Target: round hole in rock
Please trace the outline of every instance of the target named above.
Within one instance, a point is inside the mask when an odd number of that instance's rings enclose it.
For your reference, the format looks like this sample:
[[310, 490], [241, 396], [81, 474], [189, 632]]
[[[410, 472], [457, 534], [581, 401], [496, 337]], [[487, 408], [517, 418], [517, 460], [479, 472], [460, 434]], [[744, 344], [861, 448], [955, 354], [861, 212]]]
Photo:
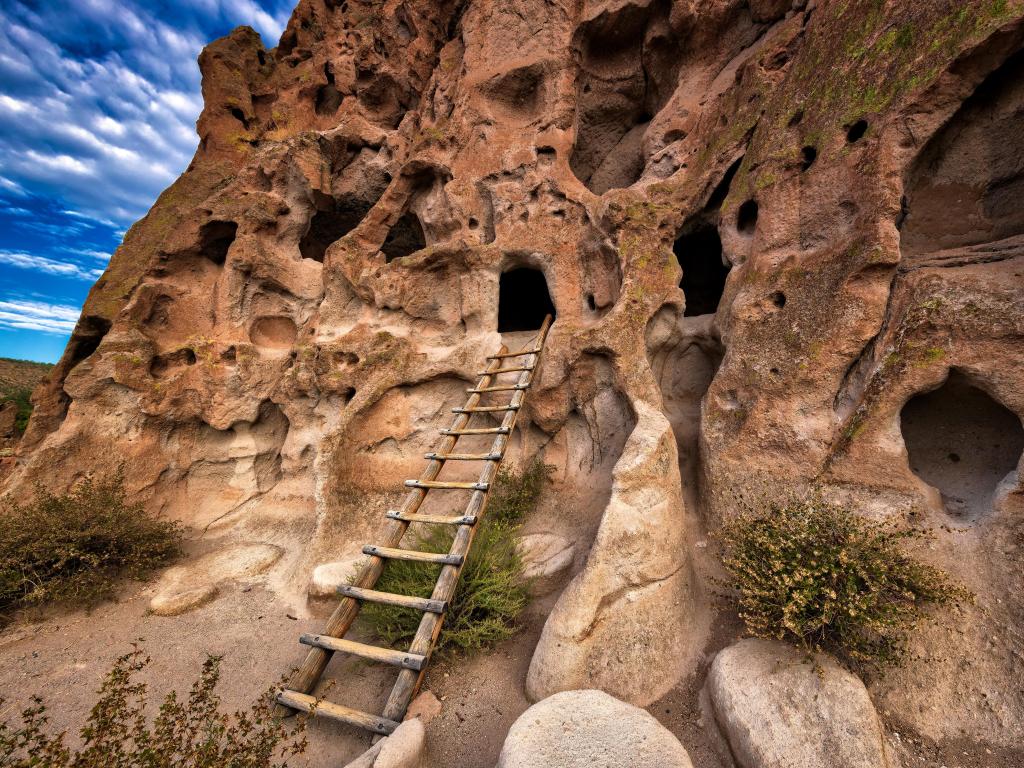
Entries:
[[815, 147], [811, 146], [804, 146], [801, 150], [802, 161], [801, 162], [801, 170], [806, 171], [812, 166], [816, 159], [817, 155], [817, 151]]
[[784, 293], [780, 291], [775, 291], [777, 292], [772, 293], [770, 297], [774, 306], [780, 309], [784, 308], [786, 304], [787, 299]]
[[856, 142], [859, 140], [865, 135], [868, 128], [868, 124], [866, 120], [861, 119], [852, 124], [847, 131], [847, 142], [852, 143]]
[[946, 508], [950, 514], [973, 520], [991, 510], [997, 488], [1002, 480], [1015, 471], [1024, 448], [1024, 428], [1015, 414], [975, 385], [963, 374], [954, 370], [944, 384], [936, 390], [915, 396], [904, 407], [901, 413], [901, 429], [908, 453], [911, 470], [924, 481], [939, 490]]
[[695, 229], [681, 235], [672, 247], [683, 272], [680, 284], [685, 296], [684, 316], [697, 316], [716, 313], [730, 268], [723, 260], [722, 245], [717, 226], [707, 221]]
[[596, 311], [597, 307], [595, 298], [593, 294], [588, 294], [586, 298], [587, 302], [588, 309], [591, 311]]
[[395, 259], [407, 256], [426, 247], [426, 243], [422, 227], [416, 215], [410, 211], [406, 211], [390, 231], [380, 249], [385, 255], [386, 263], [389, 263]]
[[294, 344], [297, 334], [296, 324], [290, 318], [283, 316], [265, 316], [257, 319], [250, 328], [250, 339], [254, 345], [265, 349], [282, 350], [290, 349]]
[[498, 328], [499, 333], [536, 330], [541, 327], [545, 318], [549, 314], [555, 317], [555, 308], [550, 295], [544, 274], [540, 270], [526, 267], [508, 270], [501, 275], [499, 285]]
[[748, 235], [752, 235], [756, 227], [759, 213], [759, 207], [756, 200], [746, 200], [740, 207], [737, 214], [736, 225], [739, 232]]

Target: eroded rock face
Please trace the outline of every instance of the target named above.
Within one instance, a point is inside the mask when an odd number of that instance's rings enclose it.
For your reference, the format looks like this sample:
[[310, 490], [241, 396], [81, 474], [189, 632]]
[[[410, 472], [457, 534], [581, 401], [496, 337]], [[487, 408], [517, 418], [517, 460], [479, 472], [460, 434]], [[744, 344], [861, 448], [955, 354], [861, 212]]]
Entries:
[[580, 690], [558, 693], [532, 706], [514, 723], [507, 736], [498, 763], [498, 768], [538, 768], [542, 766], [557, 766], [561, 768], [644, 768], [651, 765], [666, 768], [691, 768], [692, 764], [686, 750], [675, 737], [653, 717], [642, 709], [624, 703], [598, 690]]
[[[691, 664], [703, 643], [707, 621], [706, 611], [696, 602], [694, 579], [683, 534], [683, 505], [676, 467], [678, 461], [670, 425], [660, 411], [638, 403], [637, 423], [615, 468], [612, 494], [585, 567], [563, 592], [548, 619], [530, 665], [526, 683], [527, 694], [533, 701], [590, 684], [633, 704], [646, 705], [670, 690]], [[658, 669], [657, 677], [638, 673], [643, 669]]]
[[720, 652], [712, 663], [704, 689], [710, 718], [724, 740], [724, 753], [733, 759], [738, 768], [784, 768], [797, 765], [808, 768], [828, 768], [841, 765], [845, 768], [884, 768], [895, 765], [888, 753], [881, 724], [862, 681], [825, 655], [810, 657], [787, 644], [748, 638]]
[[[958, 737], [965, 721], [972, 736], [1006, 744], [1024, 727], [1020, 617], [1024, 611], [1020, 534], [1024, 505], [1019, 472], [947, 489], [930, 483], [981, 439], [1006, 469], [1021, 464], [987, 433], [928, 457], [906, 447], [935, 433], [945, 418], [906, 404], [958, 380], [985, 394], [1004, 424], [1024, 415], [1024, 225], [1020, 216], [1022, 27], [1020, 4], [931, 0], [912, 3], [703, 0], [419, 1], [302, 0], [276, 49], [245, 27], [210, 45], [200, 58], [205, 104], [194, 163], [131, 231], [92, 291], [60, 364], [36, 394], [38, 406], [4, 489], [15, 492], [38, 479], [60, 491], [83, 473], [125, 465], [133, 496], [204, 531], [223, 546], [271, 540], [283, 553], [266, 574], [269, 588], [303, 601], [313, 569], [371, 540], [385, 503], [376, 494], [415, 474], [439, 424], [499, 342], [522, 343], [550, 306], [557, 314], [543, 366], [520, 420], [515, 450], [556, 464], [557, 492], [579, 502], [580, 552], [593, 531], [641, 531], [649, 511], [679, 524], [659, 558], [681, 565], [695, 525], [713, 529], [734, 510], [737, 493], [752, 499], [813, 482], [858, 510], [891, 517], [917, 509], [941, 530], [927, 559], [954, 569], [983, 599], [962, 617], [963, 641], [928, 632], [903, 684], [879, 691], [912, 727], [936, 738]], [[623, 653], [594, 666], [576, 658], [543, 689], [630, 680], [643, 654]], [[612, 471], [631, 433], [657, 443], [658, 477], [630, 480], [625, 459], [612, 492]], [[652, 589], [641, 617], [690, 614], [693, 589]], [[625, 591], [638, 589], [604, 546], [595, 547], [587, 585], [600, 569]], [[575, 586], [590, 607], [605, 588]], [[647, 674], [666, 681], [681, 671], [671, 664]], [[633, 699], [625, 682], [606, 684]]]

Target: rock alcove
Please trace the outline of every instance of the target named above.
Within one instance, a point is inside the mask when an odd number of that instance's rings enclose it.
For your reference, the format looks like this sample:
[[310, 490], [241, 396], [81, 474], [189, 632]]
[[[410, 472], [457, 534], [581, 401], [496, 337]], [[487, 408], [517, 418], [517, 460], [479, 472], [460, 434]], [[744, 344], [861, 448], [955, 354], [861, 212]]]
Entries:
[[1024, 449], [1024, 428], [1015, 414], [974, 384], [964, 373], [954, 370], [940, 388], [912, 397], [901, 411], [901, 426], [911, 469], [917, 476], [940, 491], [946, 510], [958, 518], [975, 520], [991, 511], [1002, 482], [1015, 473]]
[[498, 329], [500, 333], [536, 330], [540, 328], [547, 314], [555, 316], [555, 310], [544, 274], [540, 270], [526, 267], [509, 270], [501, 275], [499, 286]]

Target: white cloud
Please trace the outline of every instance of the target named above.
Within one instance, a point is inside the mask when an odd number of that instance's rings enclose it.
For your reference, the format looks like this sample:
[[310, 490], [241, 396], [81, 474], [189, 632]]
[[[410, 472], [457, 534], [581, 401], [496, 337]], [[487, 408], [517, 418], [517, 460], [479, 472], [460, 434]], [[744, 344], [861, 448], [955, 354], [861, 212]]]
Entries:
[[80, 309], [74, 306], [54, 304], [24, 300], [0, 300], [0, 327], [22, 330], [32, 330], [63, 335], [70, 333], [74, 328], [80, 314]]
[[34, 150], [28, 150], [23, 154], [27, 159], [37, 164], [56, 171], [64, 171], [77, 174], [89, 174], [92, 170], [91, 165], [66, 154], [46, 155], [40, 153]]
[[90, 281], [96, 280], [102, 273], [103, 269], [85, 268], [76, 263], [59, 261], [42, 256], [9, 250], [0, 250], [0, 264], [2, 264], [52, 275]]

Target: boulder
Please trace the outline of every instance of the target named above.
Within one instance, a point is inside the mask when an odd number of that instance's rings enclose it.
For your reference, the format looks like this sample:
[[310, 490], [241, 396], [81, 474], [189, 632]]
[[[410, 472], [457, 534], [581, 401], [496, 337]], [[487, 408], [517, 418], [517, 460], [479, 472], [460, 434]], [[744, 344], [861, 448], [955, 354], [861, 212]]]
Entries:
[[405, 721], [389, 736], [381, 740], [353, 761], [347, 764], [344, 768], [417, 768], [421, 765], [423, 752], [425, 745], [425, 729], [421, 719], [416, 718]]
[[558, 693], [532, 706], [518, 718], [509, 731], [498, 761], [499, 768], [692, 768], [688, 753], [678, 740], [649, 713], [597, 690], [579, 690]]
[[550, 591], [557, 575], [563, 572], [572, 565], [575, 554], [575, 545], [566, 538], [552, 533], [536, 533], [522, 536], [519, 540], [518, 545], [524, 568], [523, 576], [531, 581], [534, 592], [543, 593]]
[[896, 765], [887, 753], [882, 726], [863, 683], [829, 656], [817, 655], [812, 658], [784, 643], [748, 638], [720, 652], [711, 665], [702, 698], [725, 746], [739, 768], [885, 768]]
[[673, 687], [695, 657], [704, 633], [704, 622], [695, 606], [693, 580], [684, 539], [683, 509], [675, 443], [670, 425], [661, 412], [638, 400], [636, 406], [637, 422], [613, 471], [612, 493], [586, 564], [560, 596], [545, 625], [530, 665], [526, 686], [527, 694], [534, 702], [563, 690], [598, 688], [637, 705], [649, 704]]
[[349, 583], [358, 570], [359, 566], [365, 558], [362, 554], [337, 561], [329, 562], [318, 565], [314, 570], [308, 588], [308, 594], [312, 597], [332, 597], [336, 595], [338, 587]]
[[219, 592], [218, 585], [225, 582], [254, 576], [264, 573], [281, 557], [282, 549], [274, 545], [257, 543], [232, 545], [200, 557], [190, 563], [168, 569], [162, 576], [156, 586], [156, 593], [151, 600], [149, 608], [152, 613], [164, 616], [178, 615], [213, 600]]

